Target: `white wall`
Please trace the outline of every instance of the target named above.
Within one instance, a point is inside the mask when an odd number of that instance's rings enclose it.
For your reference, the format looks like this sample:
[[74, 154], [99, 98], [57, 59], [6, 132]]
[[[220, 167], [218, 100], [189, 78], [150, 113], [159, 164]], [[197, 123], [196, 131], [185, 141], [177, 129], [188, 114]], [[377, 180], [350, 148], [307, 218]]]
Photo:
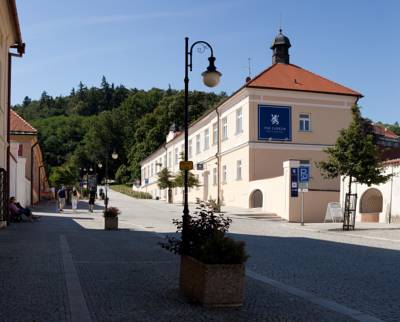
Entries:
[[[379, 185], [371, 185], [370, 187], [361, 184], [353, 183], [352, 188], [352, 192], [357, 194], [357, 204], [356, 221], [360, 221], [361, 219], [360, 211], [361, 207], [361, 203], [363, 195], [368, 189], [374, 188], [380, 191], [382, 195], [383, 201], [383, 206], [382, 211], [379, 215], [379, 222], [384, 223], [388, 223], [390, 213], [393, 220], [400, 221], [400, 166], [394, 166], [390, 165], [386, 167], [386, 174], [393, 174], [393, 176], [387, 183]], [[342, 177], [341, 184], [341, 205], [344, 210], [344, 197], [348, 190], [348, 180], [346, 177], [343, 181]]]

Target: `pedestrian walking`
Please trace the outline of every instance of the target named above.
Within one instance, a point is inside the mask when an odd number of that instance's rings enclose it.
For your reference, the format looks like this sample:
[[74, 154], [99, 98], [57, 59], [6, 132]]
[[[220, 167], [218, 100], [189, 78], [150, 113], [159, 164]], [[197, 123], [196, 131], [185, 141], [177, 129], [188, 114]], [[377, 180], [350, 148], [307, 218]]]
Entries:
[[66, 191], [64, 186], [62, 186], [62, 187], [58, 192], [58, 198], [59, 208], [59, 212], [63, 212], [65, 206], [66, 198]]
[[96, 188], [92, 187], [89, 192], [89, 212], [93, 212], [94, 208], [95, 201], [97, 192]]
[[56, 199], [56, 190], [54, 186], [52, 186], [51, 189], [51, 199]]
[[77, 210], [79, 198], [80, 198], [80, 195], [78, 191], [75, 187], [73, 187], [72, 192], [71, 200], [72, 204], [72, 208], [74, 212]]

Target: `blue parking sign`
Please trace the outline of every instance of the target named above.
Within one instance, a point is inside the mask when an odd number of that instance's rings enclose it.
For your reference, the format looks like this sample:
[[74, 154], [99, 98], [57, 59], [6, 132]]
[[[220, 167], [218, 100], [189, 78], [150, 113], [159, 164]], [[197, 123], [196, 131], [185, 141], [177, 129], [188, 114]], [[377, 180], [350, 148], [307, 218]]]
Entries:
[[299, 182], [309, 182], [309, 167], [300, 167], [299, 170]]

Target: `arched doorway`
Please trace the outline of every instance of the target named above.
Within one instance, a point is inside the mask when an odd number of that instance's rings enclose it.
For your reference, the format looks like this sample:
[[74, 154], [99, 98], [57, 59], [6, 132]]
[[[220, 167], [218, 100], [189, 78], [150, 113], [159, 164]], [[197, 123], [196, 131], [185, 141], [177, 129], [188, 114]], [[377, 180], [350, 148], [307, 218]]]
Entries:
[[361, 198], [360, 202], [360, 206], [361, 222], [379, 222], [379, 213], [382, 212], [383, 206], [383, 199], [382, 194], [379, 190], [374, 188], [370, 188], [364, 192]]
[[250, 196], [250, 208], [262, 208], [263, 206], [263, 195], [261, 191], [262, 190], [257, 189], [252, 192]]

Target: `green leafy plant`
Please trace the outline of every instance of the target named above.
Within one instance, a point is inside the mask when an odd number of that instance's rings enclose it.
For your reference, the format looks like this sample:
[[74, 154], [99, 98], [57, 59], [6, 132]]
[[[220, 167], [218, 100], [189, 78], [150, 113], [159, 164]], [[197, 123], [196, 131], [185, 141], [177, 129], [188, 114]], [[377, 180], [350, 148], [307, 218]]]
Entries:
[[[206, 264], [240, 264], [245, 262], [248, 258], [245, 248], [245, 242], [237, 241], [225, 235], [226, 234], [232, 221], [230, 218], [226, 218], [221, 214], [216, 215], [208, 203], [202, 202], [196, 209], [189, 221], [187, 234], [188, 238], [188, 248], [187, 255], [197, 259]], [[183, 255], [182, 240], [174, 236], [167, 236], [166, 242], [159, 244], [164, 248], [176, 254]], [[175, 219], [173, 222], [177, 227], [177, 233], [182, 233], [182, 220]]]
[[112, 218], [116, 217], [120, 214], [120, 210], [118, 208], [114, 207], [110, 207], [106, 209], [103, 213], [105, 218]]

